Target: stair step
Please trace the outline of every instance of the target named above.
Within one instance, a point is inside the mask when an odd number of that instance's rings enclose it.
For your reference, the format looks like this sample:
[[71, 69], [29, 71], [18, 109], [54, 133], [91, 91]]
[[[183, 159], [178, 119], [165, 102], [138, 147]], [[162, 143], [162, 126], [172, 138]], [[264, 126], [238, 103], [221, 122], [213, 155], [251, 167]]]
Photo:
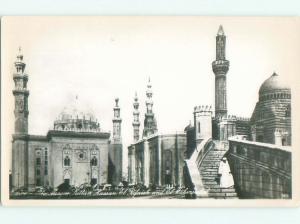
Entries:
[[201, 173], [204, 171], [209, 172], [213, 172], [217, 173], [218, 169], [218, 168], [205, 167], [201, 167], [203, 168], [200, 168]]
[[215, 174], [209, 174], [203, 175], [202, 173], [202, 179], [211, 179], [216, 180], [217, 179], [217, 175]]
[[208, 196], [211, 197], [237, 197], [237, 194], [235, 193], [208, 193]]
[[207, 163], [205, 164], [200, 165], [203, 167], [210, 167], [215, 168], [219, 168], [219, 164], [214, 165], [216, 164]]
[[200, 164], [213, 164], [219, 166], [220, 162], [219, 160], [217, 161], [205, 160]]
[[203, 171], [201, 172], [202, 176], [206, 176], [209, 175], [207, 176], [211, 175], [216, 176], [217, 172], [209, 171]]
[[208, 167], [219, 168], [219, 164], [207, 163], [203, 163], [202, 162], [201, 167]]
[[208, 186], [215, 185], [219, 186], [219, 184], [215, 181], [207, 180], [209, 181], [204, 180], [204, 182], [203, 180], [204, 184]]
[[208, 182], [216, 181], [216, 178], [214, 177], [202, 177], [202, 181], [207, 183]]
[[[222, 158], [227, 151], [228, 146], [224, 142], [214, 141], [214, 148], [209, 151], [204, 157], [200, 167], [195, 166], [195, 164], [187, 164], [194, 169], [190, 169], [190, 175], [194, 177], [197, 175], [199, 179], [199, 172], [202, 182], [203, 186], [201, 186], [198, 190], [202, 187], [204, 187], [206, 193], [202, 195], [197, 195], [197, 198], [218, 199], [238, 199], [237, 194], [234, 188], [220, 188], [219, 180], [217, 183], [219, 165]], [[193, 183], [196, 185], [198, 186], [197, 183]], [[198, 178], [192, 178], [196, 180]], [[194, 170], [198, 170], [197, 172]]]
[[210, 189], [209, 192], [212, 193], [236, 193], [235, 189], [233, 188], [223, 189], [225, 188], [213, 188], [215, 189]]
[[208, 191], [212, 189], [220, 189], [220, 186], [218, 185], [209, 185], [211, 186], [208, 185], [203, 187], [206, 189], [204, 190], [208, 190]]

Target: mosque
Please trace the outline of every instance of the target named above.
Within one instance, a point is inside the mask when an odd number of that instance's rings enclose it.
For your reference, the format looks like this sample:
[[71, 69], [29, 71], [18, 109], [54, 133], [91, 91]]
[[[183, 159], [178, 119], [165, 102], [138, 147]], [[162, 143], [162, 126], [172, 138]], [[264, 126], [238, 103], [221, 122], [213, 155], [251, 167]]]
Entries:
[[[185, 184], [184, 171], [187, 159], [191, 157], [198, 145], [205, 139], [211, 138], [221, 142], [227, 142], [230, 137], [238, 135], [253, 142], [260, 142], [273, 144], [281, 146], [291, 145], [291, 90], [283, 77], [275, 73], [260, 86], [258, 101], [250, 118], [243, 118], [233, 115], [228, 115], [227, 106], [227, 93], [226, 78], [230, 64], [226, 57], [226, 37], [222, 26], [220, 26], [216, 36], [216, 60], [211, 64], [215, 77], [215, 107], [204, 105], [195, 107], [193, 113], [194, 123], [186, 126], [181, 133], [158, 134], [158, 126], [153, 108], [152, 91], [152, 85], [149, 78], [146, 93], [146, 111], [144, 118], [143, 130], [140, 135], [140, 122], [139, 101], [136, 93], [133, 104], [133, 141], [128, 148], [128, 183], [133, 184], [142, 184], [146, 186], [163, 186], [168, 185], [181, 186]], [[38, 186], [56, 187], [63, 183], [67, 183], [76, 186], [86, 183], [99, 185], [109, 183], [117, 186], [122, 180], [122, 161], [123, 163], [121, 128], [122, 121], [120, 113], [119, 100], [115, 100], [113, 124], [113, 134], [103, 131], [95, 115], [89, 111], [80, 110], [77, 100], [62, 110], [53, 124], [53, 128], [44, 136], [38, 135], [29, 135], [28, 130], [29, 115], [28, 104], [29, 91], [27, 88], [28, 76], [25, 72], [25, 64], [23, 60], [23, 56], [20, 52], [16, 59], [13, 77], [15, 85], [13, 92], [15, 103], [14, 115], [15, 119], [15, 127], [12, 139], [12, 159], [11, 186], [13, 190], [21, 188], [31, 190]]]
[[23, 60], [23, 56], [20, 52], [15, 63], [15, 72], [13, 75], [15, 86], [13, 93], [15, 100], [15, 107], [14, 111], [15, 121], [15, 126], [12, 143], [12, 162], [11, 185], [12, 190], [23, 188], [30, 191], [39, 186], [55, 188], [64, 182], [74, 186], [78, 186], [85, 183], [89, 183], [93, 185], [110, 183], [117, 186], [122, 180], [122, 148], [120, 108], [118, 104], [118, 98], [115, 101], [113, 124], [113, 134], [111, 139], [110, 133], [102, 130], [99, 122], [93, 113], [80, 109], [77, 97], [75, 101], [63, 109], [54, 122], [53, 127], [45, 136], [39, 135], [29, 135], [28, 130], [29, 115], [28, 104], [29, 91], [27, 88], [28, 76], [25, 72], [25, 64]]
[[153, 106], [151, 84], [148, 84], [146, 94], [147, 98], [146, 103], [147, 110], [144, 120], [144, 129], [143, 134], [140, 138], [139, 133], [140, 122], [139, 119], [139, 103], [136, 95], [133, 105], [134, 109], [133, 113], [134, 121], [132, 122], [134, 135], [133, 142], [128, 148], [128, 179], [130, 183], [135, 184], [139, 183], [148, 186], [160, 186], [165, 185], [182, 186], [184, 183], [184, 170], [185, 162], [191, 157], [193, 153], [204, 139], [211, 139], [221, 142], [228, 143], [228, 139], [233, 136], [241, 136], [245, 139], [257, 142], [275, 144], [279, 146], [291, 145], [291, 90], [284, 78], [275, 73], [262, 84], [259, 90], [259, 99], [255, 107], [251, 118], [246, 118], [228, 114], [227, 105], [227, 82], [226, 77], [229, 70], [230, 63], [226, 58], [226, 37], [222, 26], [220, 26], [216, 36], [216, 60], [212, 62], [212, 67], [215, 77], [215, 107], [213, 112], [212, 106], [206, 105], [196, 106], [193, 111], [194, 119], [193, 124], [189, 124], [182, 133], [164, 135], [157, 132], [157, 125], [154, 113], [152, 109]]

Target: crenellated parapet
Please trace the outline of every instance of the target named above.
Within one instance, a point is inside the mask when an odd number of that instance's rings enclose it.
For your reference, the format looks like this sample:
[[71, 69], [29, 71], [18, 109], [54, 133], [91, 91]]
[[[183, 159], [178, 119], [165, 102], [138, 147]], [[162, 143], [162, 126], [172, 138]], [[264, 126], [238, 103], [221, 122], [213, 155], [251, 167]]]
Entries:
[[194, 132], [195, 140], [196, 144], [200, 144], [203, 139], [212, 137], [212, 113], [213, 115], [212, 106], [210, 105], [202, 105], [194, 107]]
[[217, 120], [220, 122], [226, 122], [224, 121], [230, 122], [234, 122], [238, 120], [237, 117], [238, 116], [232, 115], [223, 115], [225, 116], [221, 116], [217, 117]]
[[77, 119], [73, 120], [57, 120], [55, 121], [53, 130], [71, 132], [94, 132], [92, 133], [99, 132], [97, 133], [101, 132], [100, 125], [97, 121], [86, 120], [82, 119]]
[[248, 117], [236, 117], [237, 121], [239, 121], [250, 122], [250, 118]]
[[208, 115], [212, 115], [212, 106], [210, 105], [198, 105], [200, 106], [195, 106], [194, 109], [194, 114]]
[[215, 118], [215, 120], [222, 121], [239, 121], [250, 122], [250, 118], [246, 117], [242, 117], [234, 115], [226, 115], [224, 116], [220, 116]]

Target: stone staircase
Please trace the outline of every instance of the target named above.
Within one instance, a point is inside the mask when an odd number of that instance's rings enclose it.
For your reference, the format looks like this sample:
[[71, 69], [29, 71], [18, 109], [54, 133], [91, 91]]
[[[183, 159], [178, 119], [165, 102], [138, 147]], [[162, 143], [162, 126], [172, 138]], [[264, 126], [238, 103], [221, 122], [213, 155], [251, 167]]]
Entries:
[[192, 183], [194, 187], [194, 191], [195, 191], [197, 197], [206, 198], [208, 197], [208, 195], [207, 191], [205, 191], [202, 181], [200, 173], [200, 170], [198, 169], [197, 162], [196, 164], [198, 154], [204, 146], [207, 140], [204, 140], [195, 150], [190, 159], [189, 159], [185, 161], [187, 166], [188, 172]]
[[218, 173], [218, 169], [221, 158], [223, 157], [227, 150], [225, 145], [218, 141], [214, 141], [215, 145], [215, 147], [209, 151], [207, 153], [202, 162], [200, 166], [200, 172], [203, 185], [206, 192], [208, 192], [208, 197], [210, 198], [231, 199], [237, 199], [237, 194], [234, 188], [220, 188], [220, 186], [218, 182], [217, 183]]

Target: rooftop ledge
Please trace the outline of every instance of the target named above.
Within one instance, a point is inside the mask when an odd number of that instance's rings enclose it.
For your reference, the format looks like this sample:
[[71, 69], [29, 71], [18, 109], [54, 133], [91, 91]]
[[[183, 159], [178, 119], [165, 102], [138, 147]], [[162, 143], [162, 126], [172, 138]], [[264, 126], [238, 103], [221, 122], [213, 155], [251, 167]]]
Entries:
[[292, 151], [292, 147], [290, 146], [281, 146], [273, 144], [268, 143], [264, 143], [252, 141], [242, 139], [242, 136], [237, 136], [239, 135], [231, 137], [227, 140], [237, 142], [248, 144], [249, 144], [257, 146], [269, 148], [282, 150], [283, 151], [290, 152]]

